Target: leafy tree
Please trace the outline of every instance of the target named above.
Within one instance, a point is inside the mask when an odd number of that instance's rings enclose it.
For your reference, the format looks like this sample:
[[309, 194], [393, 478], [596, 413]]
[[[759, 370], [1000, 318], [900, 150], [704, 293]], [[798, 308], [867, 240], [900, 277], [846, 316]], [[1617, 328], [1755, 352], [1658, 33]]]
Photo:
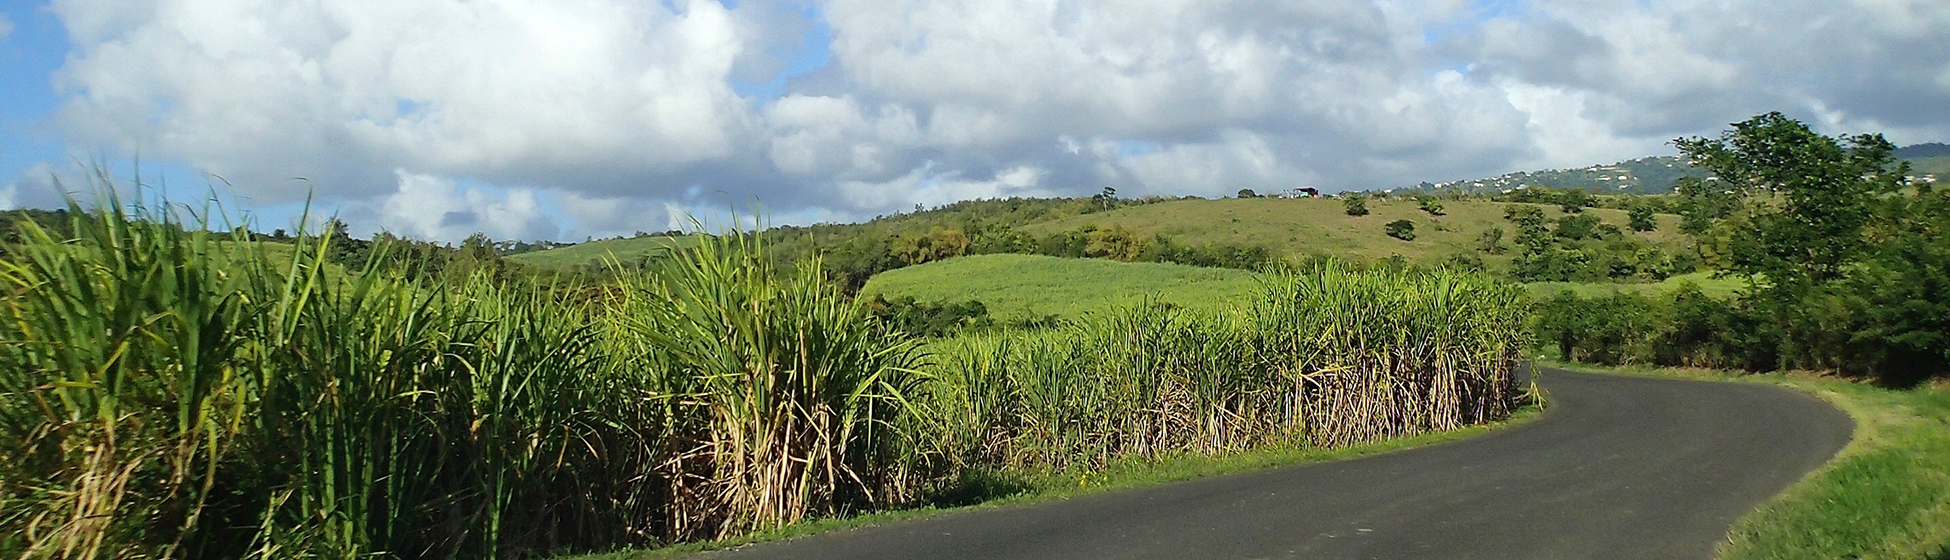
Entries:
[[1764, 276], [1775, 289], [1792, 291], [1840, 278], [1844, 269], [1862, 255], [1864, 227], [1870, 219], [1869, 201], [1875, 195], [1900, 191], [1908, 164], [1898, 164], [1893, 156], [1894, 146], [1878, 134], [1850, 136], [1839, 140], [1820, 135], [1802, 123], [1774, 111], [1736, 124], [1718, 138], [1678, 139], [1674, 144], [1698, 166], [1711, 171], [1740, 193], [1754, 198], [1761, 203], [1747, 205], [1748, 214], [1736, 232], [1728, 266], [1749, 277]]
[[1386, 234], [1392, 237], [1406, 241], [1412, 241], [1416, 238], [1414, 222], [1406, 219], [1401, 219], [1390, 222], [1384, 226]]
[[1569, 189], [1559, 192], [1558, 199], [1561, 209], [1565, 213], [1581, 213], [1586, 206], [1592, 205], [1594, 198], [1590, 193], [1581, 189]]
[[1559, 238], [1574, 240], [1579, 240], [1596, 237], [1599, 221], [1596, 216], [1581, 214], [1561, 216], [1556, 222], [1556, 226], [1553, 233]]
[[1099, 194], [1093, 195], [1092, 200], [1095, 205], [1106, 210], [1115, 207], [1118, 201], [1116, 197], [1116, 188], [1106, 185]]
[[1363, 216], [1368, 215], [1369, 211], [1366, 205], [1366, 197], [1359, 194], [1348, 194], [1343, 199], [1344, 210], [1347, 215], [1352, 216]]
[[1638, 232], [1647, 232], [1654, 231], [1657, 227], [1654, 211], [1650, 205], [1640, 204], [1632, 207], [1628, 212], [1628, 224], [1631, 229]]
[[1237, 198], [1246, 199], [1258, 197], [1257, 193], [1251, 189], [1240, 189], [1237, 193]]
[[1518, 228], [1516, 242], [1532, 252], [1539, 251], [1550, 246], [1553, 242], [1549, 231], [1545, 224], [1543, 212], [1540, 208], [1526, 204], [1518, 204], [1506, 207], [1505, 216]]
[[1136, 259], [1143, 250], [1145, 242], [1136, 231], [1117, 224], [1098, 229], [1087, 234], [1084, 255], [1088, 257], [1130, 261]]

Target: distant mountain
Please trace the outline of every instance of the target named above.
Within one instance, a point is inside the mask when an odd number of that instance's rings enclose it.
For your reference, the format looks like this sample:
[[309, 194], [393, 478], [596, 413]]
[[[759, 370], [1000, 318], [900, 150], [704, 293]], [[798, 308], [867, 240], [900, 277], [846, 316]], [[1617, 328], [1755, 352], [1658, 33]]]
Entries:
[[1932, 142], [1908, 146], [1897, 149], [1894, 154], [1897, 158], [1913, 159], [1950, 156], [1950, 145]]
[[1519, 188], [1581, 189], [1601, 193], [1634, 194], [1660, 194], [1673, 192], [1676, 184], [1684, 177], [1708, 177], [1710, 173], [1692, 166], [1676, 156], [1652, 156], [1605, 165], [1596, 165], [1573, 169], [1553, 169], [1510, 173], [1492, 178], [1435, 183], [1425, 182], [1409, 188], [1413, 190], [1460, 190], [1466, 192], [1505, 192]]
[[[1544, 187], [1562, 189], [1581, 189], [1597, 193], [1636, 194], [1659, 194], [1672, 193], [1680, 179], [1687, 177], [1708, 177], [1711, 173], [1689, 165], [1679, 156], [1652, 156], [1605, 165], [1596, 165], [1573, 169], [1554, 169], [1511, 173], [1491, 178], [1433, 183], [1426, 182], [1408, 187], [1407, 190], [1460, 190], [1466, 192], [1503, 192], [1520, 188]], [[1926, 174], [1935, 177], [1950, 173], [1950, 145], [1932, 142], [1899, 148], [1893, 155], [1911, 161], [1919, 176]]]

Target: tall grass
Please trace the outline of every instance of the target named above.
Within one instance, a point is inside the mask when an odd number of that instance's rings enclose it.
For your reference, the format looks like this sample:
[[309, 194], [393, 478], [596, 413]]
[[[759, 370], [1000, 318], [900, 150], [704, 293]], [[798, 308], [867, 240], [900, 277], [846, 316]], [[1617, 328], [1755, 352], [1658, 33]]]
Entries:
[[257, 243], [176, 223], [171, 212], [123, 208], [112, 199], [93, 212], [75, 207], [71, 239], [23, 223], [23, 238], [0, 262], [0, 431], [0, 555], [28, 558], [200, 558], [511, 557], [708, 537], [896, 502], [910, 484], [902, 475], [911, 449], [898, 427], [913, 425], [904, 395], [920, 382], [913, 345], [875, 325], [809, 270], [780, 279], [763, 269], [762, 248], [737, 235], [706, 246], [667, 271], [594, 292], [496, 284], [480, 274], [427, 285], [381, 269], [342, 272], [329, 263], [330, 238], [308, 238], [295, 258], [269, 259]]
[[1271, 275], [1248, 305], [1219, 312], [1148, 303], [1089, 317], [1061, 330], [1030, 334], [982, 334], [941, 342], [934, 359], [944, 382], [938, 392], [947, 453], [969, 466], [994, 463], [1033, 468], [1091, 468], [1116, 458], [1180, 453], [1217, 454], [1274, 444], [1334, 447], [1499, 419], [1511, 411], [1519, 394], [1510, 373], [1530, 341], [1522, 289], [1477, 275], [1453, 272], [1360, 271], [1329, 264], [1309, 273]]
[[376, 265], [346, 271], [331, 263], [332, 237], [301, 237], [298, 250], [276, 253], [246, 238], [175, 222], [174, 214], [107, 200], [93, 211], [73, 207], [71, 235], [27, 225], [0, 257], [0, 556], [24, 558], [511, 558], [719, 537], [822, 517], [902, 505], [975, 469], [1091, 467], [1119, 457], [1189, 452], [1215, 454], [1274, 444], [1332, 445], [1458, 426], [1501, 416], [1515, 397], [1507, 372], [1526, 338], [1517, 289], [1465, 274], [1325, 270], [1270, 279], [1253, 305], [1220, 311], [1146, 305], [1119, 309], [1052, 332], [987, 334], [922, 348], [909, 336], [887, 330], [822, 278], [817, 264], [773, 271], [758, 238], [733, 233], [704, 240], [655, 270], [596, 286], [510, 284], [480, 273], [417, 280]]

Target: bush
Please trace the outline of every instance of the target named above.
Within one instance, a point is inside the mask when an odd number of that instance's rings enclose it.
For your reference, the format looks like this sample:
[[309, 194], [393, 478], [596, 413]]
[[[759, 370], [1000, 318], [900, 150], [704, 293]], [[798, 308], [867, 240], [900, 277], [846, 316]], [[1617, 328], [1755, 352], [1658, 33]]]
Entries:
[[1343, 196], [1342, 201], [1346, 215], [1353, 216], [1364, 216], [1370, 213], [1366, 204], [1366, 197], [1362, 195], [1350, 193]]
[[1416, 238], [1414, 222], [1406, 219], [1401, 219], [1387, 223], [1385, 226], [1385, 231], [1387, 235], [1405, 241], [1412, 241]]
[[1439, 216], [1444, 215], [1444, 208], [1441, 201], [1433, 197], [1426, 196], [1419, 199], [1418, 203], [1419, 209], [1433, 216]]

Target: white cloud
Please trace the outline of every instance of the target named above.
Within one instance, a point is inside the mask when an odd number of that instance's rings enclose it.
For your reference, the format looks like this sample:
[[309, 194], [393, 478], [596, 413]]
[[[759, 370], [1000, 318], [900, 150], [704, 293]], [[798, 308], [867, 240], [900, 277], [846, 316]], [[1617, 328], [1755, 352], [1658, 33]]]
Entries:
[[463, 187], [450, 179], [398, 170], [396, 191], [378, 198], [370, 205], [354, 203], [345, 210], [349, 218], [363, 218], [391, 233], [423, 239], [459, 241], [475, 233], [483, 233], [494, 239], [532, 239], [558, 236], [557, 227], [543, 211], [538, 193], [530, 189], [510, 189], [502, 192], [480, 187]]
[[[1503, 11], [1473, 1], [1164, 0], [1133, 6], [1098, 0], [758, 0], [727, 5], [709, 0], [353, 0], [325, 3], [263, 3], [245, 0], [53, 0], [76, 48], [54, 79], [65, 96], [58, 123], [76, 145], [117, 147], [222, 175], [256, 201], [292, 201], [310, 184], [382, 227], [449, 240], [471, 226], [495, 235], [579, 237], [666, 229], [760, 203], [776, 222], [845, 220], [971, 197], [1086, 195], [1109, 183], [1127, 194], [1229, 194], [1241, 188], [1372, 188], [1604, 162], [1661, 152], [1673, 136], [1709, 133], [1760, 111], [1783, 110], [1835, 132], [1890, 130], [1893, 139], [1950, 139], [1950, 20], [1950, 5], [1931, 0], [1678, 0], [1571, 0], [1520, 2]], [[830, 62], [763, 96], [740, 97], [791, 67], [798, 47], [823, 24], [831, 30]], [[388, 214], [401, 203], [441, 211]]]
[[[302, 175], [347, 196], [384, 193], [394, 168], [512, 182], [555, 175], [572, 182], [582, 173], [656, 172], [726, 158], [738, 150], [753, 127], [747, 106], [726, 83], [741, 46], [733, 19], [722, 5], [705, 0], [661, 3], [419, 0], [368, 0], [319, 4], [246, 2], [241, 0], [159, 0], [147, 8], [100, 0], [57, 0], [53, 6], [77, 41], [76, 52], [55, 80], [68, 97], [62, 119], [78, 137], [184, 161], [217, 174], [294, 197], [300, 190], [277, 180]], [[588, 181], [581, 188], [601, 189], [600, 181]]]
[[15, 28], [15, 24], [10, 20], [6, 14], [0, 12], [0, 41], [8, 40]]

